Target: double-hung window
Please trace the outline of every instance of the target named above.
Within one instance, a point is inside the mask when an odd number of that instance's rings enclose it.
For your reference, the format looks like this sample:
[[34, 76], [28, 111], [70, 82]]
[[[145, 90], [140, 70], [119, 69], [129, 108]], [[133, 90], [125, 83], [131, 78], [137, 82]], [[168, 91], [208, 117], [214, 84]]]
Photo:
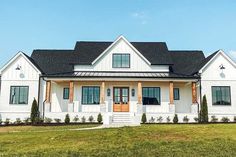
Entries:
[[142, 91], [143, 105], [160, 105], [161, 98], [160, 97], [161, 93], [160, 95], [160, 87], [144, 87], [143, 86]]
[[29, 87], [27, 86], [11, 86], [10, 89], [10, 104], [28, 104], [28, 95]]
[[231, 105], [231, 96], [230, 87], [228, 86], [212, 86], [212, 104], [215, 105]]
[[83, 86], [82, 89], [82, 104], [99, 104], [100, 102], [100, 87], [98, 86]]
[[173, 89], [174, 95], [173, 93], [174, 96], [174, 100], [180, 100], [179, 88], [175, 88]]
[[63, 88], [63, 99], [69, 99], [69, 88]]
[[113, 62], [112, 64], [113, 68], [129, 68], [130, 66], [130, 54], [113, 54], [113, 58], [112, 62]]

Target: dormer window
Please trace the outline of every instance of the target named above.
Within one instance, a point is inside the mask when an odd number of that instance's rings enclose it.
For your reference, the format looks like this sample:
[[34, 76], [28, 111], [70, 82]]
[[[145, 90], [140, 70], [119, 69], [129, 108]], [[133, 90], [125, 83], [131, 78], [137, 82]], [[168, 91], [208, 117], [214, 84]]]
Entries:
[[130, 54], [113, 54], [113, 61], [112, 59], [113, 65], [112, 63], [113, 67], [114, 68], [129, 68], [130, 66]]

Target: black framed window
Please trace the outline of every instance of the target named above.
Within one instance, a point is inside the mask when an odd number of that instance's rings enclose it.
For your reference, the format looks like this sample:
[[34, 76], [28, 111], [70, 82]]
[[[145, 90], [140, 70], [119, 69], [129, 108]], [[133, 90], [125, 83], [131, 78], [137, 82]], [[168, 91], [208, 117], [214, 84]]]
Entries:
[[69, 88], [63, 88], [63, 99], [69, 99]]
[[27, 86], [11, 86], [10, 89], [10, 104], [28, 104], [28, 95], [29, 87]]
[[173, 89], [174, 95], [173, 93], [174, 96], [174, 100], [180, 100], [179, 88], [175, 88]]
[[113, 54], [113, 58], [112, 63], [113, 68], [129, 68], [130, 66], [130, 54]]
[[143, 105], [160, 105], [161, 98], [160, 97], [161, 93], [160, 92], [160, 87], [143, 87], [142, 90], [142, 97]]
[[100, 87], [98, 86], [83, 86], [82, 89], [82, 104], [99, 104], [100, 102]]
[[212, 86], [212, 104], [215, 105], [231, 105], [231, 94], [230, 87], [228, 86]]

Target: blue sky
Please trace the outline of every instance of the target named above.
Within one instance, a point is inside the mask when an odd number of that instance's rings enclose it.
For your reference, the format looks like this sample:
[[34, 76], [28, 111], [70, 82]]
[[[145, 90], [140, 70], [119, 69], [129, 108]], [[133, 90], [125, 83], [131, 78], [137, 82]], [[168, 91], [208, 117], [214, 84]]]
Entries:
[[33, 49], [73, 49], [76, 41], [85, 40], [91, 40], [114, 41], [118, 36], [122, 34], [130, 41], [163, 41], [167, 42], [168, 48], [180, 50], [184, 49], [189, 50], [193, 49], [202, 50], [207, 55], [219, 49], [223, 49], [236, 60], [236, 0], [179, 0], [119, 0], [115, 1], [101, 0], [88, 0], [84, 1], [76, 0], [36, 0], [32, 1], [28, 0], [7, 0], [0, 2], [0, 67], [19, 51], [22, 51], [30, 55]]

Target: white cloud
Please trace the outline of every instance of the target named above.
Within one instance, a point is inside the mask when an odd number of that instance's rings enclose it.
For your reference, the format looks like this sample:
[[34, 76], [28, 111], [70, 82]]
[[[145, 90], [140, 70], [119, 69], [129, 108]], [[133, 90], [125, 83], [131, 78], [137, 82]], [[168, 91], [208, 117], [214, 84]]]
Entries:
[[235, 61], [236, 61], [236, 50], [232, 50], [228, 52], [229, 56]]
[[139, 12], [135, 12], [131, 14], [131, 17], [140, 21], [141, 24], [147, 24], [149, 17], [146, 15], [148, 14], [143, 11]]

